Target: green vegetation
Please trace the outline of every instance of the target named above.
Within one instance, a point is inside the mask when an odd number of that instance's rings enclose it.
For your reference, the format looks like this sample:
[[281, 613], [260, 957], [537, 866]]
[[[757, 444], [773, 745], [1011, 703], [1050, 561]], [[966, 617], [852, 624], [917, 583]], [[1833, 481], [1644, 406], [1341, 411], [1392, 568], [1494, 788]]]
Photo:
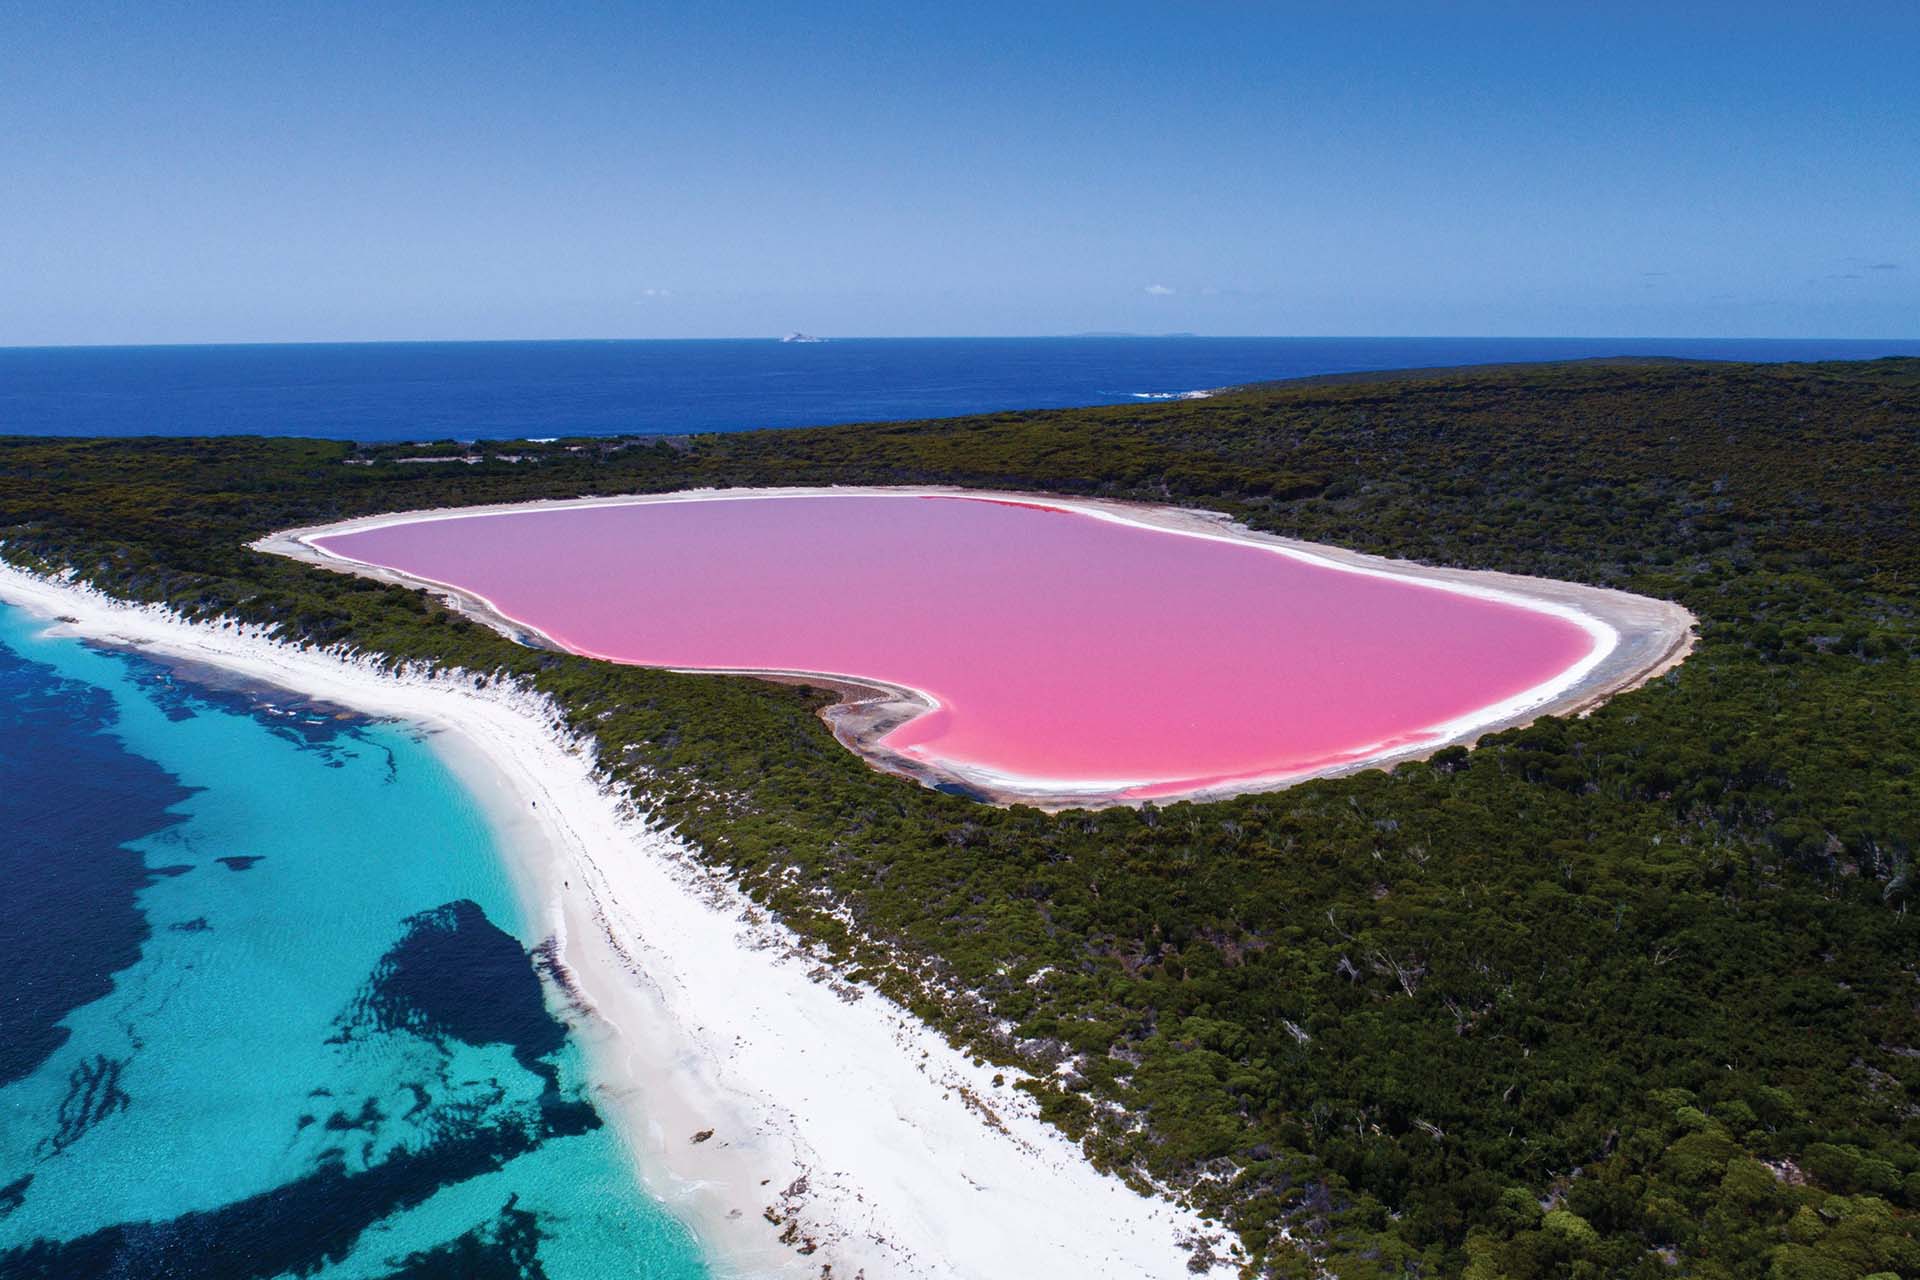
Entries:
[[[400, 457], [464, 452], [256, 440], [0, 441], [0, 531], [9, 560], [76, 571], [126, 596], [280, 624], [293, 636], [513, 674], [552, 694], [600, 744], [605, 767], [783, 919], [984, 1056], [1032, 1069], [1045, 1110], [1106, 1166], [1186, 1190], [1238, 1229], [1262, 1274], [1376, 1276], [1920, 1277], [1920, 937], [1908, 909], [1920, 822], [1920, 360], [1780, 367], [1620, 364], [1456, 371], [1416, 378], [1257, 388], [1203, 402], [686, 439], [476, 447], [477, 463], [402, 463]], [[1702, 618], [1701, 647], [1682, 668], [1580, 720], [1549, 719], [1419, 764], [1214, 804], [1056, 815], [988, 808], [875, 773], [839, 747], [812, 713], [824, 695], [750, 680], [669, 675], [521, 649], [422, 596], [250, 553], [243, 543], [271, 529], [379, 510], [688, 484], [955, 482], [1131, 496], [1223, 508], [1258, 528], [1421, 560], [1577, 579], [1680, 600]]]

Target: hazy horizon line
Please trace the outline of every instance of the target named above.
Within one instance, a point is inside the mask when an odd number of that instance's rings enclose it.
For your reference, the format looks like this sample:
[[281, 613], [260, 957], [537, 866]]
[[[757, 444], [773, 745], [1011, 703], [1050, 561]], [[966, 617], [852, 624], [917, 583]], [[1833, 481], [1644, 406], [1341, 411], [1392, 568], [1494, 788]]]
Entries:
[[[1056, 333], [1017, 334], [805, 335], [819, 342], [855, 342], [1115, 340], [1285, 341], [1320, 342], [1361, 341], [1508, 341], [1768, 343], [1920, 343], [1920, 335], [1849, 336], [1713, 335], [1681, 334], [1637, 335], [1558, 333], [1440, 333], [1418, 334], [1371, 333], [1327, 334], [1154, 332], [1097, 330]], [[44, 343], [0, 343], [0, 351], [172, 349], [212, 347], [300, 347], [424, 345], [509, 345], [581, 343], [784, 342], [783, 334], [745, 334], [659, 337], [555, 336], [544, 337], [444, 338], [223, 339], [196, 341]]]

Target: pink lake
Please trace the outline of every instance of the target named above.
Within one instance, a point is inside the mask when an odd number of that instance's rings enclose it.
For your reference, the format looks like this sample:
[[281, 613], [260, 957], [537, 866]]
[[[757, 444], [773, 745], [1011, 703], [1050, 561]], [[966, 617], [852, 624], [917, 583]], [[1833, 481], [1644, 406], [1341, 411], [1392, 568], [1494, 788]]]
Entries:
[[1105, 790], [1138, 798], [1307, 773], [1451, 736], [1462, 722], [1560, 678], [1592, 652], [1595, 638], [1574, 620], [1532, 608], [1297, 558], [1251, 543], [1176, 533], [1033, 503], [945, 496], [865, 494], [676, 500], [429, 518], [312, 538], [324, 552], [464, 589], [573, 652], [660, 667], [799, 671], [872, 680], [922, 691], [939, 706], [891, 731], [881, 746], [962, 777], [1042, 790]]

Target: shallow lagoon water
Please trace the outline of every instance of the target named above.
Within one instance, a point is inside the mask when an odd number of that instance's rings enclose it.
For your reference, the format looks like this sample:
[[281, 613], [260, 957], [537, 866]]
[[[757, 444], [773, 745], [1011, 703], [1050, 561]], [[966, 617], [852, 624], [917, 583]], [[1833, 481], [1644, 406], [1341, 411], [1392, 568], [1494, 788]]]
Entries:
[[216, 692], [136, 655], [90, 649], [16, 610], [0, 608], [0, 809], [11, 839], [0, 851], [0, 933], [12, 962], [0, 992], [0, 1276], [349, 1277], [645, 1277], [686, 1280], [708, 1274], [699, 1243], [638, 1187], [630, 1154], [594, 1108], [580, 1058], [539, 971], [529, 930], [479, 808], [411, 728], [352, 717], [266, 692]]

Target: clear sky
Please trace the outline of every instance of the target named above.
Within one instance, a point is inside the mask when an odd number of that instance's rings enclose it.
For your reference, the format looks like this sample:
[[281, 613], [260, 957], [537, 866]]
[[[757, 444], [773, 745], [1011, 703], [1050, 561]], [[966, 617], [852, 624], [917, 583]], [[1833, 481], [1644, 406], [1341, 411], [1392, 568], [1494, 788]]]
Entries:
[[1045, 4], [405, 4], [0, 3], [0, 344], [597, 336], [1035, 334], [1101, 330], [1293, 335], [1915, 336], [1920, 328], [1920, 4]]

